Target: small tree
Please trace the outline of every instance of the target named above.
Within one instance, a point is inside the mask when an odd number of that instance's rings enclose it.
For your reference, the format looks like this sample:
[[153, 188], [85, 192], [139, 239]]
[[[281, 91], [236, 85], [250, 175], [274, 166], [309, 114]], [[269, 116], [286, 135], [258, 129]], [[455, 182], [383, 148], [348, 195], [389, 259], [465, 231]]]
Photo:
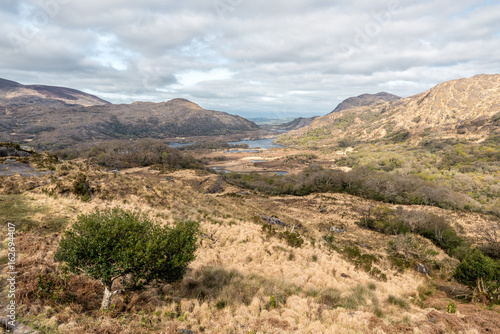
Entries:
[[83, 274], [98, 280], [105, 286], [101, 309], [108, 309], [113, 296], [121, 292], [121, 290], [112, 290], [113, 281], [120, 280], [126, 289], [139, 289], [152, 282], [170, 283], [181, 280], [187, 266], [195, 257], [198, 228], [198, 223], [194, 222], [179, 223], [174, 228], [162, 227], [154, 224], [141, 214], [119, 209], [109, 209], [101, 212], [97, 210], [91, 214], [79, 216], [71, 230], [65, 232], [55, 256], [56, 261], [64, 262], [68, 270], [75, 274]]

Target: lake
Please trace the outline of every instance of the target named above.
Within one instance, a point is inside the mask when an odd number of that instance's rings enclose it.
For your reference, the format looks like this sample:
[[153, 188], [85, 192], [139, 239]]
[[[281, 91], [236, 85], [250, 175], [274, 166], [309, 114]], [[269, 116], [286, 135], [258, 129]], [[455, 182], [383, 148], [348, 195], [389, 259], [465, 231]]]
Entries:
[[277, 138], [264, 138], [266, 139], [246, 140], [239, 141], [233, 142], [229, 142], [227, 143], [232, 145], [241, 144], [248, 144], [250, 149], [251, 148], [257, 148], [270, 149], [276, 147], [284, 147], [281, 145], [275, 144], [274, 145], [273, 140]]
[[[269, 149], [277, 147], [283, 147], [282, 145], [274, 144], [272, 141], [277, 138], [264, 138], [266, 139], [244, 140], [240, 141], [236, 141], [226, 142], [231, 145], [245, 144], [249, 144], [249, 149], [261, 148], [262, 149]], [[195, 143], [187, 143], [169, 142], [168, 145], [173, 148], [179, 148], [190, 145]], [[228, 153], [232, 153], [247, 152], [253, 153], [260, 152], [257, 150], [253, 150], [237, 149], [235, 150], [228, 151]]]

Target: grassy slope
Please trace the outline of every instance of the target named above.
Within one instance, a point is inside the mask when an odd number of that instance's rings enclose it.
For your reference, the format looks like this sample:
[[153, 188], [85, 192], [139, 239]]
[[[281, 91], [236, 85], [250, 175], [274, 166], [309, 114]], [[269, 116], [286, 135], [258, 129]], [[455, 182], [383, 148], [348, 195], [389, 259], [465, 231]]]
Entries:
[[[223, 193], [205, 194], [206, 190], [218, 182], [219, 176], [193, 171], [181, 171], [170, 174], [174, 181], [167, 180], [156, 172], [138, 168], [114, 174], [96, 170], [82, 162], [67, 162], [57, 166], [52, 182], [38, 181], [42, 186], [20, 195], [2, 195], [0, 203], [2, 221], [16, 221], [23, 232], [18, 239], [20, 278], [19, 298], [24, 319], [47, 333], [172, 333], [181, 328], [191, 328], [194, 332], [218, 333], [310, 333], [418, 332], [470, 330], [486, 326], [500, 326], [498, 312], [488, 311], [473, 315], [478, 310], [469, 305], [457, 305], [458, 311], [467, 313], [467, 322], [444, 311], [449, 301], [441, 292], [435, 292], [431, 282], [446, 285], [454, 262], [424, 238], [419, 240], [426, 250], [429, 265], [437, 265], [431, 280], [410, 270], [400, 271], [387, 260], [386, 245], [395, 236], [387, 236], [359, 228], [354, 223], [362, 218], [367, 209], [381, 204], [342, 194], [321, 194], [302, 197], [268, 197], [257, 194], [241, 195], [238, 189], [226, 184]], [[179, 220], [198, 220], [206, 237], [201, 239], [201, 246], [183, 282], [172, 286], [166, 286], [116, 297], [114, 311], [102, 316], [97, 310], [102, 286], [89, 279], [64, 275], [52, 260], [63, 226], [68, 227], [76, 215], [111, 206], [142, 210], [162, 224], [171, 224]], [[257, 218], [258, 214], [279, 217], [288, 224], [303, 226], [298, 230], [305, 243], [299, 248], [289, 246], [285, 240], [262, 232], [263, 221]], [[461, 225], [466, 233], [473, 232], [477, 223], [488, 224], [488, 217], [477, 214], [460, 214], [436, 208], [412, 206], [407, 209], [428, 211], [451, 218], [452, 223]], [[67, 193], [79, 172], [85, 173], [95, 191], [91, 202], [85, 202]], [[2, 192], [14, 193], [29, 180], [12, 177], [2, 183]], [[322, 240], [332, 226], [347, 227], [347, 233], [335, 235], [330, 243]], [[371, 254], [377, 259], [367, 271], [365, 258], [350, 250], [357, 248], [364, 254]], [[0, 255], [5, 259], [5, 247]]]

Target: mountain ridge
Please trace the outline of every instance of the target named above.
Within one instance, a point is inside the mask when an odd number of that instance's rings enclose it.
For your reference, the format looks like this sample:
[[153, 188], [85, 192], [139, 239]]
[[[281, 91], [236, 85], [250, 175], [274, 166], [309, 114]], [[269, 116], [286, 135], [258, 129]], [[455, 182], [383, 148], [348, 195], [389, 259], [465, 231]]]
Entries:
[[470, 140], [483, 140], [498, 133], [498, 122], [496, 118], [500, 112], [500, 74], [486, 75], [482, 74], [469, 78], [453, 80], [441, 83], [424, 92], [405, 98], [362, 106], [355, 106], [317, 118], [308, 126], [281, 136], [278, 140], [282, 143], [312, 145], [314, 140], [319, 145], [332, 145], [341, 140], [348, 138], [364, 141], [375, 140], [396, 136], [420, 140], [423, 136], [430, 135], [444, 137], [449, 136], [458, 137]]
[[130, 104], [112, 104], [91, 106], [87, 107], [75, 105], [57, 106], [14, 106], [0, 107], [0, 141], [32, 142], [42, 144], [72, 144], [80, 142], [100, 140], [152, 138], [161, 139], [165, 138], [225, 135], [253, 131], [260, 129], [256, 124], [239, 116], [219, 111], [207, 110], [192, 102], [184, 99], [175, 99], [170, 101], [158, 103], [148, 102], [137, 102]]
[[88, 106], [97, 105], [105, 105], [111, 103], [98, 97], [75, 89], [57, 86], [37, 85], [24, 85], [14, 81], [0, 78], [0, 105], [16, 105], [20, 106], [27, 105], [42, 105], [53, 106], [76, 105]]

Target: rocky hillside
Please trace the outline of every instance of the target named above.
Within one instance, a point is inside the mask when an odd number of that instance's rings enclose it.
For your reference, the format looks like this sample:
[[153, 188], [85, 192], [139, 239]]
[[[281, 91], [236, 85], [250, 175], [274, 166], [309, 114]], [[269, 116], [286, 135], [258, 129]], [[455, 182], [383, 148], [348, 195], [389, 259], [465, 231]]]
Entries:
[[365, 94], [355, 97], [351, 97], [345, 100], [336, 107], [332, 112], [339, 112], [343, 110], [352, 108], [357, 107], [368, 106], [379, 103], [396, 101], [402, 98], [400, 97], [389, 93], [383, 92], [375, 94]]
[[71, 105], [91, 106], [96, 105], [105, 105], [110, 103], [97, 97], [74, 89], [61, 87], [38, 85], [23, 85], [13, 81], [2, 79], [0, 77], [0, 106], [13, 105], [21, 106], [32, 105], [58, 106]]
[[455, 80], [439, 84], [426, 92], [402, 99], [386, 102], [378, 102], [370, 105], [352, 106], [339, 112], [331, 113], [315, 120], [309, 126], [282, 136], [279, 141], [288, 144], [309, 145], [330, 145], [352, 141], [363, 141], [385, 139], [392, 141], [419, 140], [423, 137], [461, 138], [476, 141], [480, 141], [498, 135], [498, 126], [500, 122], [500, 75], [477, 75], [472, 78]]
[[200, 136], [223, 135], [260, 129], [256, 124], [241, 117], [218, 111], [206, 110], [196, 104], [184, 99], [175, 99], [165, 103], [138, 102], [130, 104], [116, 105], [110, 104], [90, 107], [76, 106], [15, 106], [0, 107], [0, 141], [31, 142], [35, 145], [70, 144], [97, 140], [151, 138], [171, 138], [181, 136]]

